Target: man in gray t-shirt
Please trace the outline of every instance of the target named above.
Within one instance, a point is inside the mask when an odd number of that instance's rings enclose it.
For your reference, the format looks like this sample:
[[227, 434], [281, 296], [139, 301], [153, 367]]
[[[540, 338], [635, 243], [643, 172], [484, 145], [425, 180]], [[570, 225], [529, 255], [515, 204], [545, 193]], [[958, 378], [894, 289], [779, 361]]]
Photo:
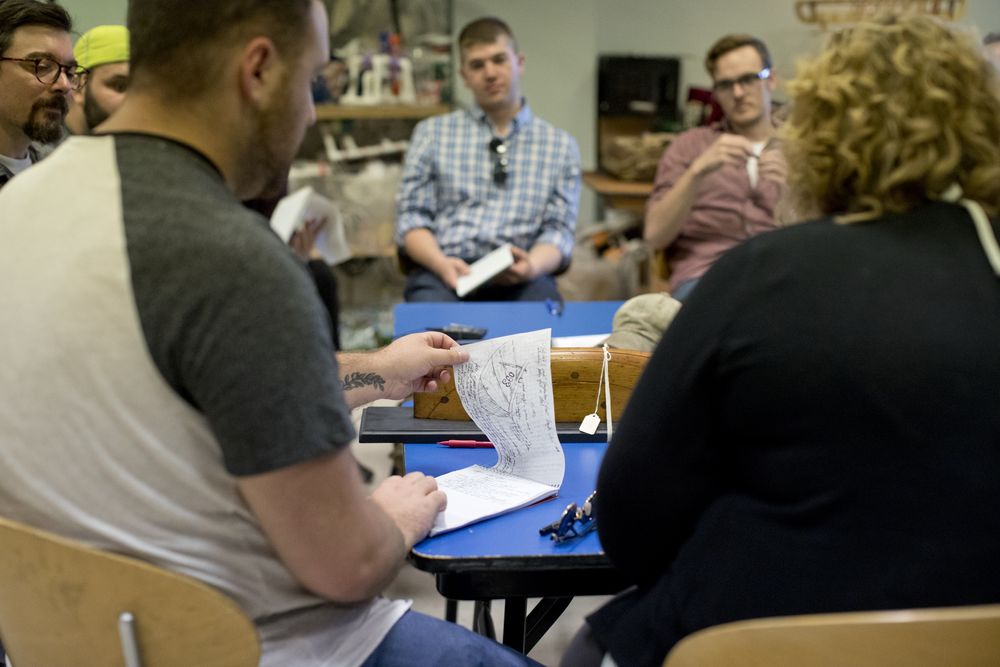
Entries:
[[241, 200], [268, 194], [283, 181], [301, 135], [314, 118], [309, 82], [327, 61], [327, 15], [319, 0], [235, 0], [190, 4], [180, 13], [171, 0], [131, 0], [129, 26], [132, 36], [132, 83], [124, 104], [95, 137], [72, 137], [41, 164], [15, 179], [0, 194], [0, 281], [18, 288], [0, 291], [0, 347], [19, 351], [0, 365], [0, 428], [5, 448], [0, 464], [0, 509], [12, 518], [196, 577], [231, 596], [257, 624], [265, 667], [372, 666], [405, 660], [410, 664], [465, 665], [473, 655], [487, 664], [532, 665], [530, 660], [455, 625], [408, 611], [408, 604], [379, 597], [446, 501], [434, 480], [418, 473], [389, 478], [368, 496], [347, 445], [354, 435], [348, 409], [379, 397], [397, 398], [438, 385], [445, 366], [464, 362], [468, 355], [442, 333], [410, 335], [373, 354], [336, 354], [325, 312], [301, 262]]

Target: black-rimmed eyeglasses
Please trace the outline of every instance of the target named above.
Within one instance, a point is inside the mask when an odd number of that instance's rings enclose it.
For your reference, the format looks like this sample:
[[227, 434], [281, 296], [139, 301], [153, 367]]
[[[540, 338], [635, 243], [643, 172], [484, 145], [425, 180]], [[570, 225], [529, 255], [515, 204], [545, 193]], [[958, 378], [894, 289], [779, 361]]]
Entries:
[[742, 88], [745, 89], [761, 80], [765, 80], [770, 78], [771, 74], [770, 68], [764, 68], [758, 72], [745, 74], [733, 79], [724, 79], [718, 80], [713, 83], [713, 91], [717, 93], [731, 93], [737, 84]]
[[63, 65], [49, 58], [34, 58], [28, 59], [22, 58], [0, 57], [0, 61], [8, 61], [32, 65], [35, 77], [41, 84], [50, 85], [56, 83], [61, 73], [65, 73], [71, 89], [79, 91], [84, 87], [89, 73], [88, 69], [75, 65]]
[[505, 185], [507, 180], [509, 169], [508, 147], [505, 141], [499, 138], [493, 138], [488, 145], [493, 158], [493, 171], [492, 175], [494, 183], [499, 186]]

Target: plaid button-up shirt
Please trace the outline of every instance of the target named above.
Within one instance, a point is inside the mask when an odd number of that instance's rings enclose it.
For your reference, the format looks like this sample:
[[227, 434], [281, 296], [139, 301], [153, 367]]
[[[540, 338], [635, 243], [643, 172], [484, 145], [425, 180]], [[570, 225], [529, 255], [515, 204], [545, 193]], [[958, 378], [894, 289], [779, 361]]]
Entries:
[[510, 134], [505, 139], [508, 161], [506, 181], [500, 185], [494, 180], [495, 157], [489, 146], [495, 135], [485, 113], [477, 107], [427, 119], [415, 127], [407, 155], [401, 185], [397, 198], [397, 244], [403, 245], [403, 238], [411, 229], [424, 228], [431, 230], [445, 255], [475, 260], [506, 242], [527, 250], [539, 243], [557, 246], [567, 261], [572, 254], [580, 188], [579, 152], [575, 140], [567, 133], [534, 116], [525, 102], [513, 121]]
[[[670, 290], [674, 289], [684, 282], [701, 277], [722, 254], [751, 237], [778, 227], [776, 208], [786, 189], [785, 183], [761, 178], [753, 185], [745, 165], [725, 165], [706, 175], [678, 236], [667, 248], [667, 258], [671, 265]], [[709, 127], [699, 127], [686, 131], [672, 141], [662, 156], [647, 207], [660, 199], [676, 184], [697, 158], [709, 148], [729, 128], [720, 122]], [[778, 140], [772, 140], [764, 147], [763, 152], [780, 151]]]

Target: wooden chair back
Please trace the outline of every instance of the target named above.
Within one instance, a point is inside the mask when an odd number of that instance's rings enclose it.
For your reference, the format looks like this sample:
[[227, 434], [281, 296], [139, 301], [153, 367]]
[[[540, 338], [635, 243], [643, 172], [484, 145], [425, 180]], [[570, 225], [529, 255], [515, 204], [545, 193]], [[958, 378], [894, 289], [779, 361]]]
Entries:
[[106, 552], [0, 517], [0, 638], [15, 667], [120, 667], [126, 664], [118, 631], [120, 614], [130, 612], [134, 618], [142, 667], [257, 667], [261, 655], [255, 625], [229, 597], [198, 581], [134, 559]]
[[983, 667], [1000, 665], [1000, 605], [807, 615], [758, 619], [723, 624], [694, 633], [678, 643], [665, 659], [664, 667], [939, 667]]

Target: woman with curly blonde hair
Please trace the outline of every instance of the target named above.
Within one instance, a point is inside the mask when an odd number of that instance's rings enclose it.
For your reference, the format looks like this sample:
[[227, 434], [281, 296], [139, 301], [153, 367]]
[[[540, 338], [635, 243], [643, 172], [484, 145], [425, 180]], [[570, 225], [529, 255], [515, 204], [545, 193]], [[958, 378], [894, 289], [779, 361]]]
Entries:
[[971, 39], [926, 17], [885, 17], [835, 34], [824, 53], [801, 67], [784, 136], [797, 209], [821, 218], [763, 234], [726, 253], [703, 278], [662, 339], [635, 390], [606, 455], [598, 480], [598, 532], [610, 560], [635, 586], [590, 617], [562, 664], [597, 664], [608, 655], [619, 665], [659, 665], [674, 643], [699, 628], [739, 619], [819, 612], [999, 603], [1000, 595], [1000, 489], [1000, 265], [996, 225], [986, 216], [1000, 211], [1000, 110], [996, 74]]
[[969, 36], [952, 31], [929, 17], [887, 18], [843, 31], [832, 38], [830, 48], [814, 60], [801, 64], [795, 80], [790, 85], [793, 103], [790, 117], [783, 130], [790, 185], [800, 212], [822, 214], [848, 214], [847, 221], [907, 211], [931, 199], [940, 199], [954, 185], [960, 186], [966, 196], [994, 215], [1000, 208], [1000, 102], [995, 71]]

